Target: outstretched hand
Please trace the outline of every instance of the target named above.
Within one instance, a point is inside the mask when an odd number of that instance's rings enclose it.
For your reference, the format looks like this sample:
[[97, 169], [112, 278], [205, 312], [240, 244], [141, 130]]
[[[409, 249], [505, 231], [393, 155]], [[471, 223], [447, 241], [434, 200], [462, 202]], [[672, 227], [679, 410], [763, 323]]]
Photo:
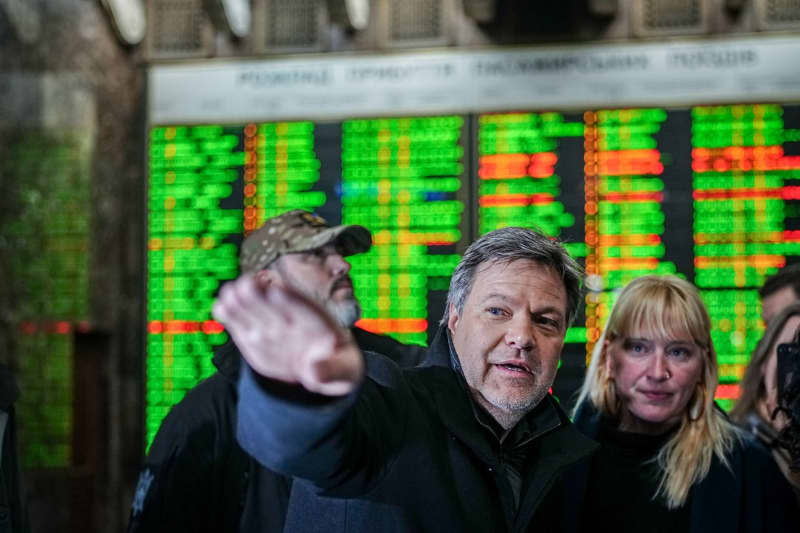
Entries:
[[359, 384], [364, 374], [364, 359], [347, 331], [338, 327], [325, 311], [314, 302], [296, 292], [283, 288], [272, 286], [265, 291], [258, 287], [252, 275], [244, 275], [223, 285], [211, 314], [225, 326], [245, 359], [254, 371], [264, 377], [301, 385], [309, 391], [330, 396], [348, 394]]

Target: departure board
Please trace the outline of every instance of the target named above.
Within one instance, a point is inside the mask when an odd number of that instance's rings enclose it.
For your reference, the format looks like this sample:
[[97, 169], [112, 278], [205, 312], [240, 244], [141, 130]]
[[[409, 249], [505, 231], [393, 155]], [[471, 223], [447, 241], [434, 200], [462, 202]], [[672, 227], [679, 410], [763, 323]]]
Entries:
[[[665, 248], [662, 239], [665, 231], [664, 180], [671, 156], [658, 141], [668, 115], [664, 109], [622, 109], [585, 112], [585, 221], [587, 252], [586, 264], [587, 284], [591, 291], [587, 300], [587, 357], [591, 354], [614, 301], [615, 292], [636, 277], [647, 274], [675, 274], [677, 269], [673, 262], [664, 260]], [[677, 179], [670, 180], [674, 193], [678, 192]], [[678, 194], [678, 204], [685, 202], [687, 196]]]
[[718, 355], [721, 386], [718, 395], [727, 407], [739, 395], [738, 384], [762, 332], [758, 291], [766, 277], [800, 254], [798, 209], [800, 196], [800, 111], [797, 106], [757, 105], [693, 107], [691, 129], [694, 220], [694, 254], [695, 282], [701, 289], [714, 322], [713, 339]]
[[[224, 343], [226, 337], [221, 326], [210, 318], [211, 303], [220, 282], [237, 276], [237, 246], [228, 239], [243, 234], [242, 171], [246, 155], [242, 141], [242, 129], [218, 126], [152, 128], [150, 140], [149, 161], [147, 285], [148, 297], [147, 313], [146, 418], [147, 442], [151, 442], [161, 421], [171, 406], [182, 398], [187, 390], [214, 370], [210, 357], [212, 346]], [[225, 205], [237, 188], [241, 198], [234, 209]]]
[[214, 371], [211, 357], [214, 347], [224, 343], [228, 336], [209, 313], [219, 284], [238, 275], [238, 247], [243, 237], [274, 215], [296, 208], [317, 212], [331, 223], [363, 224], [373, 232], [373, 247], [368, 253], [350, 257], [355, 290], [363, 311], [358, 327], [392, 336], [405, 342], [425, 344], [438, 323], [452, 271], [458, 260], [466, 218], [462, 187], [466, 181], [464, 140], [467, 121], [462, 116], [430, 116], [383, 119], [361, 119], [319, 124], [307, 120], [233, 125], [157, 126], [150, 130], [149, 153], [147, 293], [146, 438], [150, 444], [165, 414], [194, 384]]
[[676, 109], [659, 107], [364, 118], [320, 122], [304, 121], [188, 126], [155, 126], [150, 131], [148, 270], [147, 443], [151, 441], [165, 412], [200, 379], [212, 373], [211, 351], [227, 339], [222, 327], [210, 318], [210, 307], [220, 283], [237, 275], [237, 251], [243, 237], [274, 214], [298, 207], [319, 213], [332, 223], [360, 224], [372, 230], [373, 249], [349, 258], [355, 291], [363, 310], [358, 326], [408, 342], [425, 344], [436, 329], [442, 312], [451, 273], [467, 244], [483, 233], [509, 225], [535, 227], [566, 241], [569, 252], [586, 266], [587, 297], [577, 323], [568, 332], [556, 393], [566, 398], [575, 390], [620, 288], [637, 276], [653, 273], [679, 275], [697, 284], [709, 308], [720, 365], [719, 401], [727, 408], [738, 395], [738, 383], [763, 328], [757, 291], [765, 278], [800, 254], [800, 105], [750, 104]]
[[314, 124], [308, 121], [259, 124], [250, 124], [245, 127], [245, 146], [246, 152], [244, 174], [244, 229], [245, 235], [260, 226], [266, 219], [291, 209], [299, 208], [313, 211], [324, 205], [327, 196], [324, 192], [311, 190], [320, 177], [320, 163], [315, 153]]
[[[369, 331], [391, 335], [403, 342], [426, 344], [429, 330], [428, 291], [446, 293], [452, 271], [459, 260], [454, 247], [461, 239], [465, 204], [456, 197], [465, 180], [462, 140], [465, 121], [459, 115], [346, 121], [342, 125], [342, 223], [363, 225], [373, 231], [373, 248], [367, 253], [350, 258], [356, 295], [362, 307], [362, 317], [357, 325]], [[434, 326], [439, 322], [432, 316]]]

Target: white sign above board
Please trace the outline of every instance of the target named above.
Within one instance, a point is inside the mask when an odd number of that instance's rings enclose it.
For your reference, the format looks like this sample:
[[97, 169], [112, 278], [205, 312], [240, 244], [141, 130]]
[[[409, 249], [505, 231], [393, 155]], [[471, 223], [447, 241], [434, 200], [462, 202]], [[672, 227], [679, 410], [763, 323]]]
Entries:
[[300, 119], [338, 119], [346, 117], [525, 110], [572, 109], [643, 106], [673, 106], [716, 103], [800, 101], [800, 37], [752, 37], [739, 39], [562, 46], [473, 50], [458, 49], [381, 55], [317, 55], [300, 58], [213, 61], [155, 65], [149, 69], [149, 119], [151, 124], [214, 123]]

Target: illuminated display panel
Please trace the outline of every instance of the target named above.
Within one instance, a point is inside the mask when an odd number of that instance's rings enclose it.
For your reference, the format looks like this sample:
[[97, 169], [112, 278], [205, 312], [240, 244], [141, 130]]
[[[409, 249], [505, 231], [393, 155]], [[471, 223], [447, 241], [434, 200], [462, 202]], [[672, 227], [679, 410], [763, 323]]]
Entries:
[[636, 277], [648, 274], [675, 274], [677, 269], [673, 262], [664, 261], [665, 247], [662, 241], [665, 232], [664, 193], [665, 156], [657, 139], [668, 116], [664, 109], [591, 110], [585, 113], [585, 230], [587, 250], [586, 264], [587, 285], [591, 290], [587, 296], [586, 318], [587, 336], [587, 358], [591, 355], [594, 345], [602, 330], [615, 299], [615, 292]]
[[363, 225], [373, 231], [373, 247], [369, 252], [350, 258], [356, 295], [362, 307], [362, 318], [357, 325], [367, 330], [390, 335], [404, 342], [427, 344], [429, 329], [437, 323], [436, 316], [429, 325], [428, 291], [447, 292], [450, 274], [459, 260], [454, 247], [461, 239], [464, 204], [456, 198], [464, 177], [464, 150], [461, 144], [464, 119], [458, 116], [348, 120], [342, 126], [342, 223]]
[[311, 190], [320, 178], [320, 163], [315, 154], [314, 125], [311, 121], [250, 124], [244, 128], [246, 153], [244, 177], [244, 235], [262, 225], [264, 220], [288, 210], [297, 208], [315, 211], [326, 203], [326, 194], [322, 191]]
[[182, 398], [186, 391], [214, 371], [210, 356], [212, 346], [224, 343], [226, 336], [220, 325], [210, 319], [211, 304], [220, 281], [237, 276], [237, 245], [230, 242], [230, 236], [240, 236], [243, 230], [242, 194], [235, 209], [226, 207], [236, 187], [240, 190], [245, 158], [242, 142], [242, 128], [208, 125], [152, 128], [150, 136], [149, 160], [147, 291], [146, 432], [148, 445], [170, 407]]
[[[166, 409], [210, 366], [191, 359], [210, 359], [210, 348], [226, 338], [207, 313], [219, 280], [236, 275], [236, 246], [269, 215], [296, 207], [312, 209], [333, 223], [357, 221], [374, 232], [374, 250], [352, 261], [357, 293], [365, 309], [361, 326], [411, 342], [428, 339], [442, 313], [448, 276], [465, 245], [492, 228], [508, 224], [539, 227], [566, 240], [570, 253], [586, 264], [590, 273], [585, 307], [568, 333], [554, 392], [567, 402], [583, 377], [587, 356], [620, 286], [640, 272], [673, 272], [697, 283], [711, 311], [722, 368], [719, 395], [726, 401], [739, 394], [736, 384], [753, 342], [762, 329], [755, 289], [781, 264], [797, 261], [798, 207], [795, 195], [800, 118], [796, 102], [800, 101], [796, 72], [786, 68], [800, 54], [800, 37], [789, 35], [672, 41], [408, 51], [401, 54], [334, 54], [152, 65], [148, 73], [151, 149], [161, 143], [161, 164], [152, 160], [150, 180], [163, 187], [180, 173], [201, 193], [191, 218], [168, 188], [156, 192], [148, 216], [173, 223], [147, 235], [158, 254], [149, 255], [147, 280], [162, 288], [154, 307], [148, 299], [149, 340], [156, 349], [152, 377], [157, 404], [148, 403], [148, 443]], [[168, 162], [164, 134], [172, 128], [191, 138], [209, 137], [205, 142], [193, 141], [194, 167], [188, 172], [177, 154]], [[207, 270], [178, 273], [175, 252], [192, 244], [214, 259]], [[191, 356], [175, 368], [175, 346], [195, 335]], [[174, 226], [190, 218], [198, 228], [183, 233]], [[194, 318], [175, 318], [182, 307], [198, 310]], [[202, 287], [202, 297], [185, 293], [187, 286]], [[712, 104], [750, 102], [726, 107]]]
[[739, 394], [738, 386], [750, 357], [763, 331], [757, 290], [768, 276], [787, 263], [787, 258], [800, 255], [798, 220], [800, 165], [798, 106], [762, 105], [748, 105], [696, 107], [692, 109], [692, 164], [694, 192], [694, 252], [695, 280], [709, 308], [714, 326], [713, 337], [719, 360], [720, 389], [718, 395], [727, 408]]
[[363, 118], [324, 122], [296, 121], [231, 125], [161, 126], [151, 129], [148, 280], [148, 443], [166, 411], [198, 380], [211, 372], [211, 349], [227, 338], [208, 313], [219, 282], [237, 275], [236, 249], [243, 236], [270, 215], [297, 207], [316, 211], [333, 223], [363, 224], [373, 232], [373, 250], [350, 259], [357, 296], [364, 308], [360, 326], [408, 342], [426, 342], [441, 317], [450, 274], [466, 244], [485, 232], [506, 225], [537, 226], [568, 241], [570, 253], [585, 263], [588, 275], [585, 313], [569, 332], [563, 359], [576, 369], [572, 376], [562, 368], [558, 380], [573, 379], [562, 395], [573, 391], [618, 290], [632, 278], [647, 273], [675, 273], [697, 283], [710, 309], [721, 366], [720, 396], [726, 408], [738, 393], [737, 383], [762, 327], [756, 290], [766, 276], [799, 255], [797, 190], [800, 108], [788, 104], [685, 108], [640, 108]]
[[[369, 253], [350, 258], [357, 295], [364, 309], [358, 326], [409, 342], [425, 344], [436, 323], [429, 324], [429, 314], [438, 315], [448, 286], [450, 273], [458, 260], [457, 245], [461, 241], [464, 205], [458, 198], [464, 181], [463, 117], [442, 116], [348, 121], [317, 124], [309, 121], [254, 123], [237, 125], [159, 126], [151, 129], [149, 151], [147, 298], [146, 441], [149, 446], [165, 414], [194, 384], [214, 371], [211, 359], [213, 348], [224, 343], [228, 336], [209, 314], [219, 284], [238, 275], [237, 249], [244, 235], [261, 225], [265, 218], [295, 208], [318, 212], [332, 223], [363, 224], [374, 233], [374, 246]], [[429, 300], [437, 310], [429, 312]]]

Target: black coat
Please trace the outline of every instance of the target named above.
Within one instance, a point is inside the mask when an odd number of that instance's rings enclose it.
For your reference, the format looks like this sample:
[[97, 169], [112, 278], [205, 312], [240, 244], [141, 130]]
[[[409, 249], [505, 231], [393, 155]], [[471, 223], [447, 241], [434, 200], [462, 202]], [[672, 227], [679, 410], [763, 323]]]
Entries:
[[[128, 528], [128, 532], [232, 532], [239, 531], [282, 532], [292, 481], [260, 465], [242, 450], [235, 439], [236, 423], [237, 382], [241, 364], [240, 354], [231, 341], [215, 353], [214, 362], [218, 371], [191, 389], [181, 401], [173, 407], [163, 421], [151, 446], [137, 485]], [[354, 338], [362, 349], [384, 353], [400, 364], [412, 366], [421, 362], [426, 351], [425, 347], [401, 344], [388, 337], [353, 328]]]
[[[730, 469], [724, 466], [715, 455], [706, 477], [691, 488], [688, 498], [690, 527], [689, 533], [760, 533], [799, 532], [798, 510], [789, 487], [768, 452], [750, 436], [744, 434], [729, 456]], [[565, 475], [566, 509], [572, 511], [565, 515], [563, 530], [567, 532], [579, 532], [583, 527], [583, 521], [591, 521], [593, 528], [602, 526], [601, 517], [587, 516], [583, 512], [585, 501], [592, 496], [586, 493], [591, 467], [591, 458], [580, 462]], [[585, 402], [576, 415], [574, 425], [589, 438], [598, 439], [600, 433], [601, 415]]]
[[[519, 513], [515, 508], [506, 469], [509, 461], [495, 435], [478, 422], [469, 393], [454, 370], [439, 365], [402, 370], [385, 360], [367, 358], [367, 378], [357, 392], [338, 398], [323, 397], [256, 376], [248, 367], [243, 370], [239, 384], [238, 437], [240, 444], [262, 463], [277, 471], [295, 476], [285, 532], [406, 532], [410, 531], [543, 532], [552, 529], [559, 517], [552, 512], [557, 505], [545, 501], [566, 467], [590, 453], [596, 445], [578, 433], [549, 394], [521, 423], [532, 431], [523, 437], [525, 458], [520, 473], [523, 481]], [[429, 361], [449, 361], [446, 335], [440, 335], [429, 350]]]

